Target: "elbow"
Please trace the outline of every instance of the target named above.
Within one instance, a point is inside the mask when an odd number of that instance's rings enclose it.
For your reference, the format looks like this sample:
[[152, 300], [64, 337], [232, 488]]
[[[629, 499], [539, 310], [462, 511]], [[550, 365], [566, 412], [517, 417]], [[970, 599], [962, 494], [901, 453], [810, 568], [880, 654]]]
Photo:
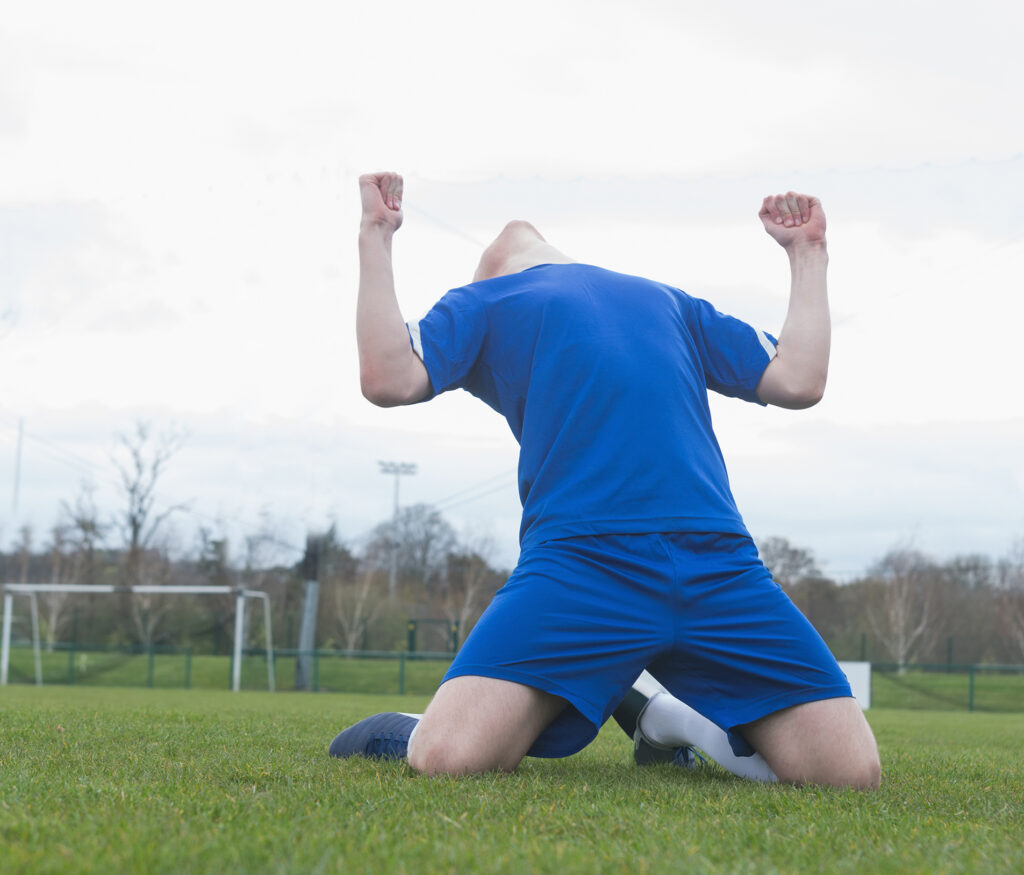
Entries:
[[403, 374], [396, 374], [380, 368], [363, 366], [360, 371], [360, 386], [363, 396], [375, 406], [387, 408], [412, 404], [425, 399], [428, 395], [424, 389], [416, 385], [413, 377]]
[[823, 375], [820, 379], [807, 380], [796, 383], [786, 388], [785, 395], [786, 403], [779, 405], [793, 409], [806, 409], [817, 405], [825, 395], [826, 381]]
[[364, 398], [376, 406], [385, 408], [397, 406], [403, 403], [400, 397], [388, 383], [379, 379], [363, 374], [360, 380], [361, 391]]
[[774, 379], [770, 384], [766, 383], [758, 393], [760, 398], [764, 403], [783, 408], [797, 410], [813, 407], [821, 401], [824, 395], [826, 386], [826, 376], [822, 375], [813, 377], [804, 377], [797, 379], [782, 380]]

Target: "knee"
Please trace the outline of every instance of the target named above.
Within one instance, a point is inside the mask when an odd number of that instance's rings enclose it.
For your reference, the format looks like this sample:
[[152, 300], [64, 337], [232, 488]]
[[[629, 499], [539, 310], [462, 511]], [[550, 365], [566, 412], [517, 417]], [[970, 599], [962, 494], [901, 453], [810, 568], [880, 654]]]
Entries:
[[881, 782], [881, 766], [877, 753], [866, 752], [861, 755], [835, 757], [813, 763], [797, 762], [777, 765], [774, 770], [780, 781], [801, 785], [825, 786], [841, 789], [853, 789], [863, 791], [873, 791], [879, 789]]
[[859, 790], [872, 791], [879, 789], [881, 782], [881, 766], [877, 751], [873, 754], [866, 757], [858, 765], [855, 772], [850, 777], [850, 781], [846, 786]]
[[430, 776], [445, 774], [457, 774], [458, 764], [445, 747], [433, 744], [427, 739], [416, 737], [408, 752], [408, 764], [416, 772], [423, 775]]
[[827, 783], [832, 786], [867, 791], [873, 791], [879, 789], [881, 782], [881, 766], [877, 753], [873, 755], [868, 755], [856, 761], [848, 761], [842, 764], [837, 774], [833, 774]]
[[420, 738], [418, 734], [408, 752], [408, 764], [416, 772], [425, 776], [460, 776], [495, 771], [512, 771], [518, 763], [510, 763], [488, 757], [486, 753], [450, 738], [434, 741], [429, 738]]

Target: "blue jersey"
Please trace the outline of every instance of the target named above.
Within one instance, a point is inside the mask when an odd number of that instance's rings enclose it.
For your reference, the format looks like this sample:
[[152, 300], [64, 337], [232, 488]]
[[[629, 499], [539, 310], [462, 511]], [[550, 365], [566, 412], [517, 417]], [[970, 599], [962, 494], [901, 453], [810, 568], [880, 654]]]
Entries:
[[409, 324], [413, 345], [426, 366], [434, 393], [463, 387], [504, 416], [521, 447], [518, 474], [523, 513], [520, 541], [523, 548], [552, 539], [585, 535], [666, 532], [747, 533], [730, 490], [725, 464], [712, 428], [707, 389], [756, 402], [756, 385], [775, 352], [775, 340], [741, 321], [718, 312], [709, 304], [667, 285], [582, 264], [543, 265], [449, 291], [418, 324]]

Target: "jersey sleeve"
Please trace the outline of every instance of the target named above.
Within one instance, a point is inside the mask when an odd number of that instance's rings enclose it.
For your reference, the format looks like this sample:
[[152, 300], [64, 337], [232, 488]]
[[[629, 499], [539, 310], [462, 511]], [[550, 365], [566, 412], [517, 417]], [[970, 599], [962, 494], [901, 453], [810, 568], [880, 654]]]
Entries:
[[486, 311], [480, 298], [468, 287], [450, 290], [421, 320], [407, 323], [411, 345], [426, 367], [434, 395], [462, 386], [480, 353], [486, 332]]
[[765, 370], [776, 354], [777, 340], [771, 335], [736, 318], [720, 313], [709, 302], [691, 298], [693, 335], [704, 371], [707, 388], [724, 395], [764, 405], [756, 395], [756, 388]]

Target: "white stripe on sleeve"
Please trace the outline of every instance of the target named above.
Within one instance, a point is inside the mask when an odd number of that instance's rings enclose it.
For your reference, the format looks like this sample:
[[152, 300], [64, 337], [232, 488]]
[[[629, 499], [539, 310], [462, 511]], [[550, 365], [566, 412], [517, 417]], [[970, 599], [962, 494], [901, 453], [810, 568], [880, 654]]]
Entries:
[[405, 323], [410, 337], [410, 341], [414, 352], [422, 361], [424, 357], [420, 332], [419, 321], [415, 322]]
[[762, 347], [768, 356], [769, 363], [777, 355], [777, 351], [776, 347], [764, 332], [759, 329], [755, 329], [756, 336]]

